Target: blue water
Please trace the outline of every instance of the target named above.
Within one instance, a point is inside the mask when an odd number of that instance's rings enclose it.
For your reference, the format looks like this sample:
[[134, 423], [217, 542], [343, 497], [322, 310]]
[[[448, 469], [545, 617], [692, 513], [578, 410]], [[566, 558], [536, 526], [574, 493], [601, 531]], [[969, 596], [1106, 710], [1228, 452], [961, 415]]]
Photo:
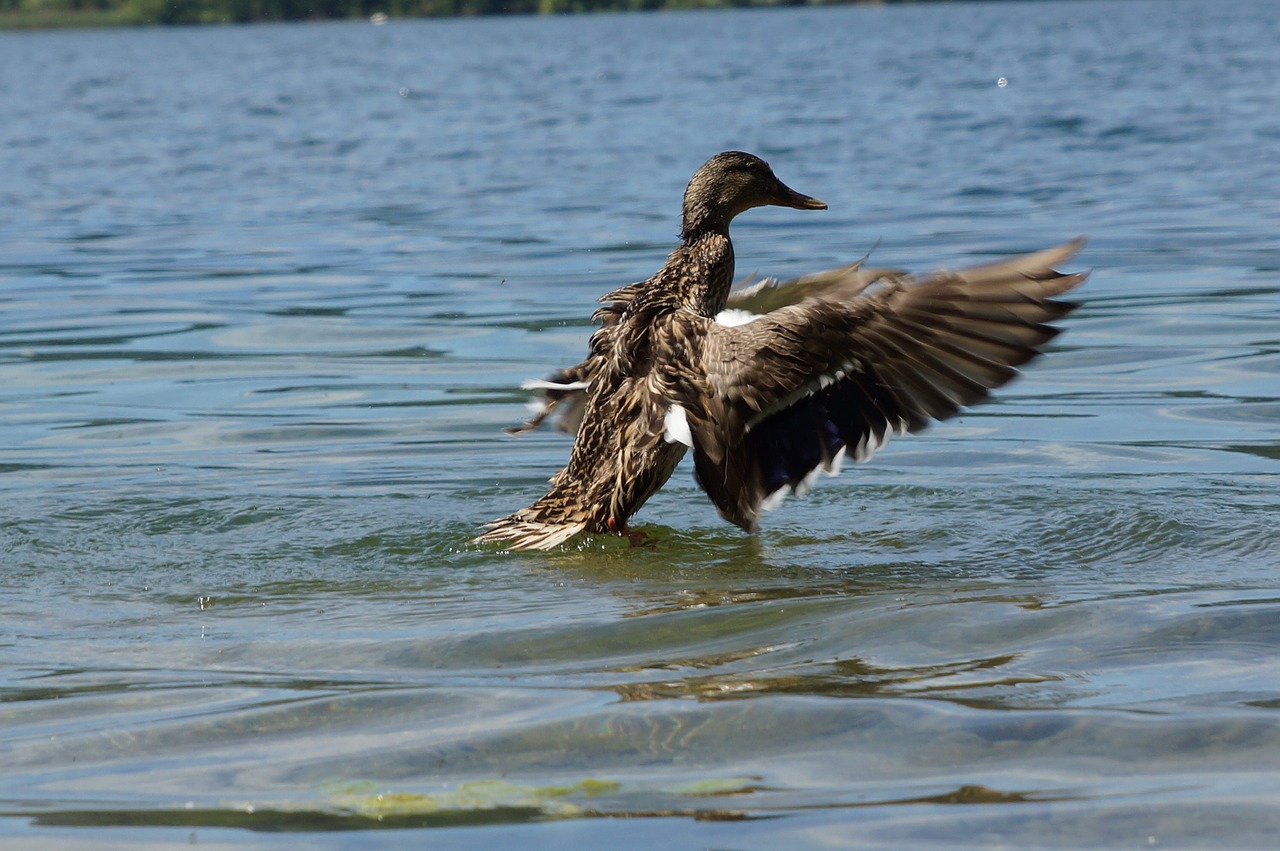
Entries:
[[[510, 19], [0, 34], [0, 830], [0, 844], [98, 848], [197, 843], [260, 847], [887, 847], [1270, 847], [1280, 835], [1280, 129], [1280, 9], [1275, 4], [1098, 0]], [[846, 263], [872, 249], [875, 263], [919, 270], [975, 262], [1090, 234], [1077, 266], [1094, 270], [1063, 337], [992, 404], [906, 440], [772, 513], [756, 538], [721, 523], [684, 468], [635, 520], [656, 546], [634, 550], [605, 539], [560, 554], [508, 555], [466, 546], [479, 523], [529, 503], [568, 454], [562, 435], [503, 436], [524, 414], [519, 382], [581, 357], [596, 296], [654, 271], [674, 243], [683, 184], [703, 159], [726, 147], [759, 152], [789, 185], [827, 201], [830, 211], [754, 210], [734, 223], [739, 272], [790, 276]]]

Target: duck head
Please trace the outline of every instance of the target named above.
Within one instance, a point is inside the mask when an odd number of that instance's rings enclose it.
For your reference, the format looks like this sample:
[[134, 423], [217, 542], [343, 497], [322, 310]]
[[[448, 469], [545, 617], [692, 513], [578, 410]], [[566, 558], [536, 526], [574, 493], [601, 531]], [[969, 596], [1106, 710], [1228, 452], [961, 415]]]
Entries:
[[689, 183], [684, 196], [682, 238], [687, 241], [707, 232], [727, 233], [729, 222], [738, 214], [754, 207], [771, 205], [800, 209], [827, 210], [825, 202], [794, 191], [779, 180], [765, 161], [751, 154], [735, 151], [718, 153], [700, 167]]

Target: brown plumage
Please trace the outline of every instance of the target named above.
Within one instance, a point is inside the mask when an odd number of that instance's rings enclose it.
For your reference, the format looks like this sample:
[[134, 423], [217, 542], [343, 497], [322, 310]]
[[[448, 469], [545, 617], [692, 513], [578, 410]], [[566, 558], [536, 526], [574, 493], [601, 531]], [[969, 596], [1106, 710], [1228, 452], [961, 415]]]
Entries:
[[759, 514], [786, 493], [803, 493], [819, 470], [834, 476], [846, 454], [865, 461], [895, 433], [913, 432], [985, 399], [990, 389], [1003, 385], [1058, 331], [1046, 324], [1067, 314], [1074, 305], [1054, 300], [1088, 276], [1053, 271], [1084, 244], [1081, 239], [1053, 249], [971, 269], [913, 277], [897, 271], [864, 269], [860, 263], [779, 285], [768, 281], [729, 297], [734, 258], [727, 227], [736, 214], [761, 205], [825, 210], [825, 204], [782, 185], [765, 162], [749, 154], [728, 151], [710, 159], [694, 176], [684, 196], [682, 242], [653, 277], [606, 294], [586, 360], [529, 386], [542, 390], [543, 409], [514, 434], [535, 427], [554, 411], [561, 428], [576, 435], [568, 465], [551, 479], [549, 493], [521, 511], [489, 523], [475, 542], [497, 542], [511, 549], [550, 549], [583, 532], [616, 532], [669, 477], [689, 446], [694, 452], [696, 478], [724, 518], [750, 532], [758, 528]]

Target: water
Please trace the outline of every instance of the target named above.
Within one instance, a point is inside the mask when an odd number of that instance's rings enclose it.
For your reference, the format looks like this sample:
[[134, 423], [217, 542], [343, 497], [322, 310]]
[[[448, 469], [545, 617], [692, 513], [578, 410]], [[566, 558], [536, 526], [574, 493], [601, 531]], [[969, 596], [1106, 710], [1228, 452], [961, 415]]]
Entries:
[[[0, 841], [7, 847], [292, 846], [303, 829], [307, 846], [585, 847], [1269, 846], [1280, 832], [1280, 392], [1278, 16], [1272, 3], [1044, 2], [938, 6], [0, 35], [0, 772]], [[922, 269], [1032, 250], [1087, 232], [1085, 302], [1047, 356], [988, 406], [888, 449], [771, 514], [755, 539], [721, 523], [684, 468], [635, 520], [657, 543], [649, 550], [603, 541], [567, 554], [501, 555], [464, 545], [479, 523], [528, 503], [568, 453], [562, 436], [503, 437], [523, 415], [518, 382], [580, 357], [595, 296], [655, 270], [675, 240], [679, 196], [694, 167], [724, 147], [760, 152], [790, 185], [828, 201], [830, 211], [752, 210], [735, 225], [740, 273], [797, 274], [848, 262], [877, 244], [875, 262]]]

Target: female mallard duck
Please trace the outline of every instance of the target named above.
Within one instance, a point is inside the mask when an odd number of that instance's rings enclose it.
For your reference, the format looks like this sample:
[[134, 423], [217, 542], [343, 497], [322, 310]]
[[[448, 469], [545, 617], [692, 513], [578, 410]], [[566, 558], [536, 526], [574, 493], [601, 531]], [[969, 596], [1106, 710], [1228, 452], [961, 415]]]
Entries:
[[788, 493], [802, 494], [819, 470], [835, 476], [847, 454], [864, 462], [894, 433], [915, 432], [986, 398], [990, 389], [1003, 385], [1058, 332], [1046, 323], [1066, 315], [1075, 305], [1052, 299], [1084, 281], [1088, 274], [1060, 274], [1051, 268], [1079, 250], [1083, 241], [973, 269], [912, 277], [888, 270], [866, 270], [859, 263], [780, 286], [767, 281], [729, 300], [735, 259], [727, 228], [737, 214], [765, 204], [818, 211], [827, 205], [784, 186], [766, 162], [748, 153], [726, 152], [714, 156], [695, 173], [684, 195], [681, 243], [653, 277], [606, 294], [585, 361], [526, 386], [544, 391], [542, 410], [516, 433], [536, 426], [558, 406], [562, 426], [576, 435], [568, 465], [550, 479], [550, 491], [527, 508], [489, 523], [475, 542], [497, 542], [511, 549], [549, 549], [582, 532], [621, 532], [632, 515], [665, 483], [688, 448], [693, 448], [696, 479], [725, 519], [753, 533], [762, 513]]

